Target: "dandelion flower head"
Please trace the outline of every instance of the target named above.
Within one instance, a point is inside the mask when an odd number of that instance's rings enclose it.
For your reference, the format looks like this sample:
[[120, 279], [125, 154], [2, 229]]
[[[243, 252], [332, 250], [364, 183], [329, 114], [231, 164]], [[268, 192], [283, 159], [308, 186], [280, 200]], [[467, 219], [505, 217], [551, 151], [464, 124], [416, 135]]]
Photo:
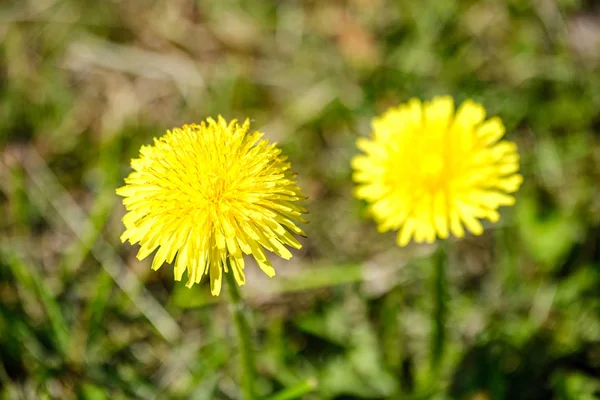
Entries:
[[497, 116], [486, 120], [483, 106], [470, 100], [465, 101], [456, 111], [451, 96], [442, 96], [425, 103], [415, 99], [388, 110], [372, 121], [372, 138], [358, 138], [357, 145], [365, 154], [358, 155], [352, 161], [357, 197], [369, 202], [369, 211], [377, 223], [380, 231], [398, 230], [397, 245], [406, 246], [413, 237], [416, 242], [433, 242], [438, 237], [444, 239], [451, 233], [457, 237], [464, 237], [464, 227], [477, 236], [484, 232], [480, 219], [497, 222], [499, 218], [498, 207], [514, 204], [515, 200], [511, 193], [516, 192], [522, 182], [522, 176], [517, 173], [519, 169], [519, 157], [515, 143], [501, 139], [505, 132], [502, 122]]
[[228, 123], [220, 116], [217, 121], [210, 118], [198, 125], [194, 124], [173, 129], [149, 146], [142, 146], [139, 158], [131, 160], [133, 171], [125, 180], [125, 185], [117, 190], [128, 212], [123, 219], [126, 229], [120, 239], [141, 245], [137, 258], [141, 260], [155, 252], [152, 267], [155, 271], [165, 262], [174, 264], [175, 280], [181, 280], [183, 273], [187, 271], [188, 287], [199, 282], [204, 274], [209, 275], [212, 295], [220, 294], [223, 273], [227, 273], [229, 265], [238, 284], [245, 284], [243, 253], [252, 255], [262, 270], [271, 278], [276, 273], [265, 253], [265, 249], [287, 259], [293, 257], [285, 245], [297, 248], [302, 246], [291, 233], [305, 235], [295, 222], [305, 222], [300, 214], [307, 211], [294, 203], [304, 197], [297, 185], [288, 163], [278, 147], [261, 138], [263, 134], [256, 131], [250, 133], [248, 119], [241, 125], [235, 120]]

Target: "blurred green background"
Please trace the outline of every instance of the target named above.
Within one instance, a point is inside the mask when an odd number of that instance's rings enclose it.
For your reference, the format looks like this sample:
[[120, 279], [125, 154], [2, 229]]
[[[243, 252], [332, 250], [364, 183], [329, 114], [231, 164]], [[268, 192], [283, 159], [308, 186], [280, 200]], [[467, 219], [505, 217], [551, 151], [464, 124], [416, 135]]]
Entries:
[[[479, 1], [294, 0], [278, 1], [234, 0], [2, 0], [0, 12], [0, 398], [5, 399], [235, 399], [239, 397], [237, 348], [225, 296], [211, 298], [206, 282], [191, 289], [173, 281], [170, 265], [151, 272], [150, 260], [136, 261], [137, 247], [119, 243], [124, 208], [115, 194], [140, 147], [170, 128], [220, 114], [229, 119], [251, 117], [254, 126], [285, 148], [306, 194], [310, 221], [303, 249], [289, 262], [271, 258], [279, 275], [271, 280], [250, 264], [243, 292], [250, 306], [258, 350], [258, 391], [266, 397], [285, 390], [273, 398], [354, 399], [600, 399], [600, 3], [591, 0]], [[439, 288], [432, 278], [435, 244], [396, 248], [393, 233], [381, 235], [366, 217], [365, 205], [353, 198], [350, 165], [357, 137], [368, 134], [371, 117], [414, 96], [425, 99], [441, 94], [452, 94], [458, 102], [472, 97], [506, 122], [508, 139], [518, 142], [525, 180], [514, 207], [504, 208], [501, 223], [487, 227], [484, 235], [451, 242], [446, 284]], [[437, 340], [445, 343], [439, 368], [433, 361]], [[446, 325], [445, 336], [434, 333], [441, 322]]]

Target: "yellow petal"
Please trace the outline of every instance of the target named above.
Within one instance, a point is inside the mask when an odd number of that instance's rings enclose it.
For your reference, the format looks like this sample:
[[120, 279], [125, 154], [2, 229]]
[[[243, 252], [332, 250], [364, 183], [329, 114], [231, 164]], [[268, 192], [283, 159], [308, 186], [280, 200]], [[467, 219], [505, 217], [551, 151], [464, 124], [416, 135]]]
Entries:
[[397, 238], [397, 242], [400, 247], [406, 246], [409, 242], [416, 228], [416, 222], [414, 218], [410, 217], [405, 222], [403, 226], [399, 232]]
[[494, 144], [500, 140], [505, 133], [505, 129], [501, 121], [498, 117], [493, 117], [485, 122], [477, 129], [476, 133], [479, 139], [484, 146], [489, 146]]
[[216, 262], [212, 262], [210, 266], [210, 284], [211, 294], [214, 296], [218, 296], [220, 293], [222, 285], [222, 273], [223, 273], [221, 265]]

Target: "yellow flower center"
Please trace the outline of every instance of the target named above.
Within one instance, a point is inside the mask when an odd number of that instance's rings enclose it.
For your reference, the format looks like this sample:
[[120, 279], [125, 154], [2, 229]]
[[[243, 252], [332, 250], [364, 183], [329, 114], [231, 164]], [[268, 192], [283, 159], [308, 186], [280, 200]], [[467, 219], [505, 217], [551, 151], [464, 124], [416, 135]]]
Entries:
[[431, 132], [425, 128], [409, 133], [404, 139], [405, 145], [394, 148], [390, 153], [385, 180], [396, 195], [403, 198], [407, 196], [417, 200], [425, 196], [432, 196], [441, 191], [445, 192], [450, 189], [453, 180], [453, 176], [457, 171], [459, 159], [455, 157], [451, 158], [446, 148], [448, 142], [447, 132]]
[[433, 154], [426, 154], [421, 161], [420, 169], [425, 182], [431, 184], [432, 186], [437, 184], [444, 170], [444, 160], [441, 154], [431, 153]]
[[230, 185], [228, 184], [229, 179], [222, 174], [211, 173], [206, 176], [207, 184], [202, 188], [201, 193], [204, 198], [209, 202], [214, 204], [222, 201], [228, 191]]

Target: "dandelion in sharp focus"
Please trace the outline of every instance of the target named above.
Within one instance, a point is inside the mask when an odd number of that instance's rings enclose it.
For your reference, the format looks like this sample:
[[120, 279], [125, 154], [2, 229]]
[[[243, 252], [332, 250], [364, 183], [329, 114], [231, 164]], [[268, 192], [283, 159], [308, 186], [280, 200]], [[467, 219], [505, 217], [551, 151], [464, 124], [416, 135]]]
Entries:
[[372, 139], [360, 138], [356, 145], [367, 154], [356, 156], [351, 163], [355, 171], [353, 177], [358, 184], [355, 195], [371, 204], [369, 209], [377, 223], [380, 231], [398, 230], [397, 242], [401, 246], [407, 245], [413, 237], [416, 242], [433, 242], [437, 236], [444, 239], [451, 233], [457, 237], [464, 237], [464, 226], [476, 236], [484, 231], [480, 219], [495, 222], [499, 220], [498, 206], [514, 204], [515, 200], [511, 193], [517, 191], [522, 181], [522, 176], [517, 173], [519, 169], [519, 157], [515, 143], [501, 139], [505, 132], [502, 122], [496, 117], [486, 120], [483, 106], [467, 99], [455, 112], [452, 97], [443, 96], [424, 103], [416, 99], [390, 109], [372, 122]]
[[305, 235], [295, 222], [305, 222], [300, 214], [307, 212], [294, 202], [304, 198], [280, 149], [261, 138], [263, 134], [258, 132], [249, 133], [250, 124], [248, 120], [241, 124], [234, 120], [229, 123], [219, 116], [218, 122], [210, 118], [199, 125], [186, 125], [172, 130], [149, 146], [142, 146], [139, 159], [132, 160], [133, 171], [125, 180], [125, 185], [117, 190], [128, 212], [123, 219], [126, 229], [120, 240], [141, 244], [137, 259], [143, 259], [155, 251], [152, 267], [156, 271], [164, 262], [173, 263], [175, 279], [180, 280], [187, 269], [188, 287], [199, 282], [204, 274], [209, 275], [212, 295], [219, 295], [221, 288], [223, 271], [230, 266], [238, 285], [245, 284], [243, 252], [253, 256], [262, 270], [271, 278], [275, 272], [265, 253], [264, 248], [288, 260], [292, 255], [284, 244], [298, 249], [302, 246], [292, 234]]

